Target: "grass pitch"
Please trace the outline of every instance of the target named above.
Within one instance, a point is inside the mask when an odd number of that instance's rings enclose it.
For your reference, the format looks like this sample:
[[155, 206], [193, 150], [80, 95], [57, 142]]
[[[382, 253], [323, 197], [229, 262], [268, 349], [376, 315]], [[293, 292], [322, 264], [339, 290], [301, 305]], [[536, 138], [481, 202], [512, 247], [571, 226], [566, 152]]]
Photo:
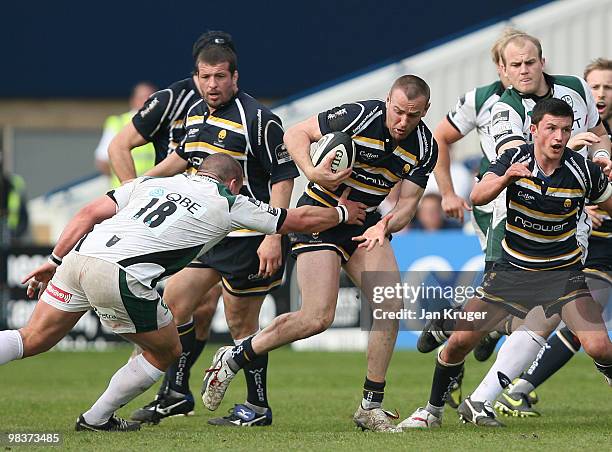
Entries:
[[[83, 450], [287, 450], [441, 450], [612, 450], [612, 390], [606, 386], [589, 358], [581, 353], [539, 390], [541, 418], [523, 419], [502, 418], [507, 425], [505, 429], [489, 430], [459, 423], [455, 411], [447, 408], [443, 428], [429, 431], [412, 431], [399, 434], [375, 434], [354, 429], [351, 418], [360, 400], [365, 370], [365, 358], [363, 353], [345, 353], [293, 352], [286, 348], [271, 353], [268, 378], [269, 395], [274, 415], [274, 426], [255, 428], [225, 428], [209, 426], [206, 422], [212, 416], [223, 415], [233, 404], [244, 400], [245, 388], [243, 377], [237, 376], [218, 412], [212, 413], [206, 410], [199, 399], [200, 378], [216, 347], [208, 346], [192, 373], [191, 384], [196, 397], [196, 412], [195, 416], [166, 419], [157, 426], [146, 426], [139, 432], [105, 434], [74, 431], [74, 423], [79, 413], [84, 412], [105, 388], [110, 377], [126, 360], [131, 350], [127, 347], [108, 352], [53, 352], [0, 367], [2, 395], [0, 399], [0, 432], [59, 432], [64, 436], [60, 449]], [[395, 352], [387, 382], [385, 408], [400, 410], [402, 420], [427, 401], [435, 355], [422, 355], [417, 352]], [[491, 362], [481, 364], [470, 358], [467, 363], [463, 395], [473, 390]], [[124, 417], [153, 398], [156, 387], [117, 412]]]

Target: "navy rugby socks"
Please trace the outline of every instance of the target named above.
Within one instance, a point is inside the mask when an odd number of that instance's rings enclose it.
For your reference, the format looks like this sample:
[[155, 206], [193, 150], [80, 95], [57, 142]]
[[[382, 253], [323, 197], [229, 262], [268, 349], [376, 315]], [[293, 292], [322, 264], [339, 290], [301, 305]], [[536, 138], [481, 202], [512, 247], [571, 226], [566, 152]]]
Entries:
[[182, 347], [182, 352], [178, 360], [169, 367], [166, 373], [168, 384], [168, 389], [177, 393], [186, 394], [190, 393], [189, 386], [190, 368], [198, 357], [193, 353], [199, 348], [198, 356], [204, 345], [200, 348], [196, 345], [195, 330], [193, 319], [187, 323], [177, 327]]
[[363, 389], [363, 399], [361, 404], [364, 409], [368, 409], [381, 408], [384, 396], [384, 389], [387, 382], [376, 382], [369, 380], [366, 376]]
[[[440, 354], [438, 353], [431, 390], [429, 401], [429, 405], [433, 407], [439, 408], [443, 407], [447, 396], [462, 376], [464, 365], [463, 361], [456, 364], [451, 364], [443, 362], [440, 358]], [[431, 413], [437, 416], [439, 414]]]

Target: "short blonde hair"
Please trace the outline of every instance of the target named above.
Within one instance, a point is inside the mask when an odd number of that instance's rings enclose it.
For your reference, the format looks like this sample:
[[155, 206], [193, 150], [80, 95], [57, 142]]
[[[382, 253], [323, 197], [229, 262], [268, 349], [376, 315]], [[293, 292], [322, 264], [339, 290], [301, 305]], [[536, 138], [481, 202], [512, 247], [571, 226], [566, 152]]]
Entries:
[[607, 59], [603, 58], [597, 58], [589, 63], [586, 67], [584, 71], [584, 78], [585, 80], [591, 71], [595, 70], [612, 70], [612, 60]]
[[502, 32], [498, 38], [494, 43], [491, 48], [490, 53], [492, 61], [495, 65], [499, 64], [501, 57], [501, 47], [504, 43], [507, 40], [511, 37], [521, 35], [525, 35], [526, 33], [522, 31], [512, 27], [507, 27], [502, 30]]
[[538, 54], [539, 59], [542, 60], [542, 49], [541, 42], [535, 37], [526, 33], [522, 32], [522, 33], [515, 34], [508, 37], [500, 44], [499, 48], [499, 52], [502, 63], [505, 65], [506, 63], [504, 55], [505, 50], [510, 43], [517, 42], [523, 42], [523, 43], [527, 41], [532, 43], [537, 48]]

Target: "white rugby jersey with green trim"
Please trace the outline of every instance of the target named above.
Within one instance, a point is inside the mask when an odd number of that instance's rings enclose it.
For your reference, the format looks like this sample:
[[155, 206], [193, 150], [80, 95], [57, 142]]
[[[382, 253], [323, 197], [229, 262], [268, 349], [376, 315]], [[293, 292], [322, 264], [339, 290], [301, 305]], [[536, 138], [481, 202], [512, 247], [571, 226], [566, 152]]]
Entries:
[[225, 186], [210, 178], [204, 176], [181, 174], [172, 177], [164, 178], [140, 177], [106, 194], [116, 202], [118, 211], [114, 216], [97, 225], [74, 247], [77, 253], [102, 259], [117, 265], [145, 285], [152, 288], [161, 279], [177, 272], [197, 257], [210, 249], [235, 229], [249, 228], [268, 234], [275, 234], [286, 218], [286, 210], [272, 207], [267, 204], [242, 195], [234, 196]]
[[523, 268], [535, 270], [548, 270], [575, 265], [579, 266], [582, 256], [582, 248], [578, 245], [577, 232], [577, 223], [584, 208], [585, 200], [600, 204], [612, 195], [612, 187], [599, 167], [579, 154], [566, 148], [558, 168], [548, 177], [543, 174], [536, 163], [533, 144], [526, 144], [516, 148], [509, 149], [492, 162], [488, 171], [502, 177], [513, 163], [524, 162], [532, 172], [532, 177], [519, 179], [508, 186], [506, 192], [506, 205], [507, 209], [506, 232], [502, 245], [504, 256], [511, 264]]
[[550, 97], [557, 98], [565, 101], [574, 110], [574, 122], [572, 128], [572, 136], [578, 133], [585, 132], [594, 127], [600, 122], [599, 116], [591, 90], [583, 79], [573, 76], [564, 76], [543, 74], [550, 89], [549, 94], [541, 98], [534, 95], [525, 95], [510, 87], [503, 94], [500, 99], [493, 107], [491, 114], [491, 132], [495, 142], [495, 149], [499, 150], [504, 144], [517, 139], [524, 140], [528, 143], [534, 142], [530, 131], [532, 109], [537, 101]]
[[481, 149], [485, 157], [490, 161], [496, 157], [495, 142], [490, 132], [491, 116], [491, 110], [495, 103], [499, 100], [505, 89], [499, 80], [490, 84], [472, 89], [459, 98], [456, 105], [447, 115], [447, 120], [461, 135], [465, 136], [475, 128], [479, 138]]

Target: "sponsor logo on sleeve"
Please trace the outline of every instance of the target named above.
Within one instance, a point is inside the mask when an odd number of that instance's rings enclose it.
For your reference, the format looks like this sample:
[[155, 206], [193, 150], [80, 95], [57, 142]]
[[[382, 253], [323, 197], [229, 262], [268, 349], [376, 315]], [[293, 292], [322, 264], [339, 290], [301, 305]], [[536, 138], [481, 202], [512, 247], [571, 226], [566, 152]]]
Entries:
[[278, 164], [282, 164], [287, 163], [292, 161], [292, 158], [287, 149], [284, 143], [281, 143], [275, 148], [275, 152], [276, 158]]
[[508, 121], [509, 119], [509, 111], [505, 110], [503, 111], [498, 112], [493, 116], [492, 121], [492, 125], [495, 126], [498, 122], [503, 121]]
[[608, 184], [608, 181], [603, 172], [602, 172], [599, 178], [598, 183], [598, 190], [602, 192], [603, 192]]
[[332, 120], [345, 115], [347, 114], [347, 112], [346, 108], [342, 108], [332, 113], [330, 113], [327, 115], [327, 119], [330, 120]]
[[159, 105], [159, 101], [157, 97], [154, 97], [148, 105], [140, 111], [139, 115], [140, 114], [141, 118], [144, 118]]
[[496, 141], [500, 139], [502, 137], [511, 133], [512, 129], [512, 127], [510, 123], [506, 121], [507, 122], [500, 122], [496, 124], [492, 125], [491, 132], [493, 136]]
[[248, 201], [256, 206], [260, 206], [262, 202], [261, 201], [254, 198], [248, 198]]
[[106, 245], [106, 247], [111, 247], [117, 243], [122, 239], [114, 234], [107, 242]]
[[279, 215], [278, 214], [278, 209], [272, 206], [268, 205], [267, 211], [272, 215], [275, 216]]

